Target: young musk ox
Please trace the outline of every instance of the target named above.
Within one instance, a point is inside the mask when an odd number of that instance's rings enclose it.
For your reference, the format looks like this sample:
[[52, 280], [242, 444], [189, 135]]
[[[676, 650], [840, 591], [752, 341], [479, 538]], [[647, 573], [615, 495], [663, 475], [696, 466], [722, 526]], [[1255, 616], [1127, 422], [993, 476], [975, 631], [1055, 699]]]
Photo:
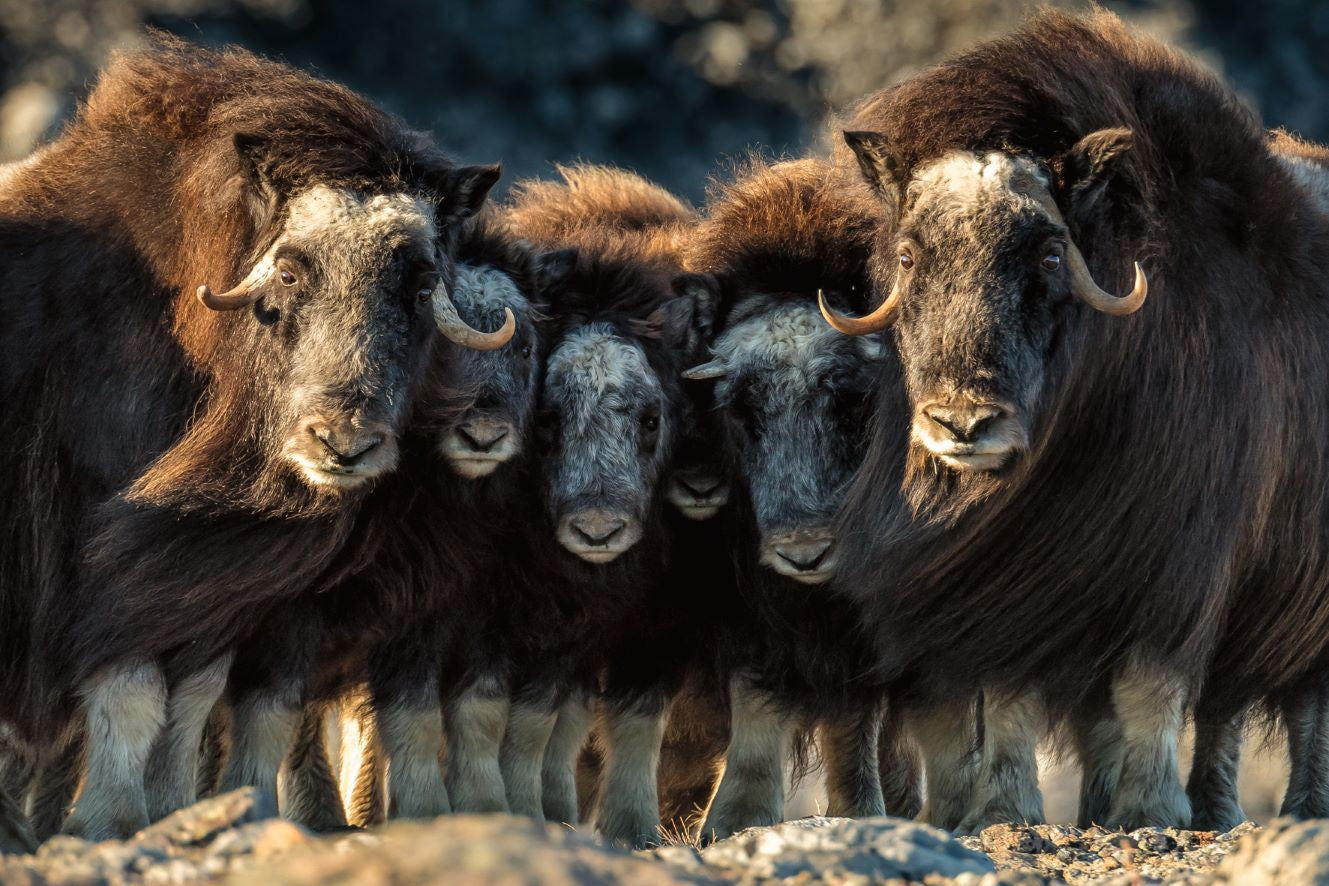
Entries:
[[[541, 299], [571, 267], [571, 253], [538, 254], [496, 228], [487, 215], [467, 223], [456, 247], [456, 281], [451, 297], [464, 322], [479, 327], [501, 323], [508, 312], [518, 316], [517, 334], [506, 349], [453, 355], [450, 343], [438, 343], [402, 444], [402, 464], [369, 495], [338, 569], [347, 577], [327, 593], [290, 602], [239, 651], [231, 676], [233, 750], [221, 788], [258, 785], [266, 808], [276, 810], [278, 771], [287, 758], [286, 814], [308, 824], [338, 824], [340, 801], [334, 790], [320, 790], [319, 778], [330, 780], [322, 747], [321, 708], [366, 679], [376, 765], [355, 797], [356, 824], [372, 823], [378, 809], [387, 817], [429, 817], [451, 811], [507, 811], [498, 757], [507, 704], [505, 666], [485, 644], [499, 611], [510, 602], [495, 592], [497, 573], [514, 568], [510, 559], [522, 521], [513, 517], [530, 501], [527, 472], [518, 457], [526, 449], [539, 381]], [[303, 706], [312, 706], [306, 730], [294, 731]], [[446, 720], [446, 783], [438, 762]]]
[[[129, 834], [148, 822], [143, 766], [160, 725], [169, 718], [178, 737], [204, 718], [223, 682], [228, 654], [279, 601], [306, 592], [340, 549], [371, 480], [394, 469], [399, 435], [435, 327], [469, 347], [498, 347], [513, 328], [486, 335], [462, 324], [446, 294], [454, 279], [449, 233], [481, 204], [498, 168], [457, 168], [425, 140], [347, 90], [238, 50], [206, 50], [161, 37], [149, 49], [115, 56], [86, 103], [56, 141], [9, 175], [0, 197], [0, 297], [6, 322], [0, 330], [0, 385], [11, 415], [0, 436], [21, 458], [0, 480], [5, 538], [0, 547], [0, 608], [6, 628], [0, 716], [26, 740], [50, 744], [72, 719], [79, 700], [87, 716], [87, 773], [68, 830], [94, 839]], [[160, 793], [185, 798], [188, 785], [158, 784]], [[182, 776], [180, 766], [153, 777]]]
[[691, 222], [691, 211], [673, 197], [629, 173], [594, 167], [562, 169], [563, 182], [530, 182], [519, 186], [505, 217], [514, 232], [545, 248], [576, 248], [579, 259], [551, 307], [553, 328], [537, 420], [538, 508], [520, 560], [526, 567], [501, 590], [511, 600], [502, 638], [513, 659], [513, 696], [501, 757], [509, 804], [514, 812], [572, 822], [577, 818], [575, 763], [589, 725], [591, 700], [598, 694], [602, 702], [605, 762], [595, 822], [606, 837], [637, 846], [658, 841], [657, 768], [667, 703], [683, 678], [685, 621], [666, 593], [670, 550], [661, 489], [678, 439], [684, 398], [681, 378], [683, 349], [702, 326], [707, 280], [677, 272], [676, 234]]
[[819, 290], [860, 311], [865, 305], [866, 269], [877, 212], [868, 189], [840, 188], [830, 164], [812, 159], [768, 165], [757, 161], [730, 183], [718, 186], [691, 246], [691, 267], [716, 275], [724, 293], [712, 360], [685, 373], [689, 379], [712, 379], [735, 502], [726, 539], [737, 562], [737, 586], [724, 591], [733, 605], [719, 604], [724, 625], [716, 667], [730, 679], [731, 737], [724, 773], [701, 833], [718, 839], [746, 827], [782, 821], [784, 768], [798, 723], [820, 723], [823, 754], [828, 763], [829, 815], [868, 816], [886, 813], [877, 749], [886, 685], [871, 677], [872, 653], [855, 605], [824, 592], [840, 561], [831, 521], [855, 470], [867, 430], [874, 383], [888, 355], [880, 336], [850, 340], [828, 329], [817, 314], [816, 294]]
[[[1206, 717], [1219, 722], [1258, 700], [1284, 698], [1318, 684], [1329, 648], [1329, 540], [1324, 477], [1327, 270], [1326, 221], [1267, 147], [1260, 127], [1225, 86], [1179, 54], [1132, 32], [1105, 12], [1082, 18], [1047, 12], [1024, 28], [863, 102], [845, 137], [879, 198], [883, 221], [871, 270], [883, 302], [864, 319], [826, 312], [835, 326], [854, 335], [894, 325], [913, 419], [906, 428], [881, 421], [845, 510], [845, 588], [873, 614], [884, 673], [922, 673], [937, 692], [1038, 693], [1056, 718], [1069, 717], [1085, 770], [1081, 816], [1114, 826], [1185, 825], [1192, 805], [1179, 783], [1175, 745], [1183, 714], [1202, 682]], [[895, 506], [901, 487], [910, 507]]]

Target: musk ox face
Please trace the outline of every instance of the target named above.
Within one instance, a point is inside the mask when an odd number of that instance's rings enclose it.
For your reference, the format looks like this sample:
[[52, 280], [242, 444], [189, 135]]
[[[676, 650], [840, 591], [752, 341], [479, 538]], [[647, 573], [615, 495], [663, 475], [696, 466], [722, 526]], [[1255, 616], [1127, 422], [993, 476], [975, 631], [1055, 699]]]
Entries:
[[540, 375], [538, 333], [532, 307], [510, 275], [496, 267], [461, 263], [457, 267], [453, 301], [464, 322], [476, 328], [496, 328], [504, 322], [504, 310], [510, 310], [518, 317], [516, 333], [507, 347], [490, 351], [465, 351], [458, 355], [454, 364], [457, 386], [474, 394], [474, 399], [455, 425], [448, 428], [438, 443], [441, 454], [456, 473], [468, 480], [487, 476], [521, 453], [533, 421]]
[[276, 389], [285, 393], [275, 407], [278, 428], [286, 427], [280, 453], [315, 487], [335, 491], [354, 488], [396, 466], [397, 434], [434, 328], [434, 297], [447, 298], [444, 280], [451, 272], [447, 257], [439, 249], [433, 206], [407, 193], [364, 195], [317, 184], [290, 197], [281, 229], [240, 287], [215, 299], [239, 296], [252, 303], [255, 322], [267, 328], [270, 341], [285, 351], [285, 377]]
[[760, 538], [760, 562], [779, 573], [809, 585], [827, 582], [835, 572], [836, 552], [830, 524], [860, 457], [876, 372], [873, 365], [883, 354], [880, 337], [847, 338], [826, 327], [813, 303], [758, 297], [737, 308], [728, 328], [713, 344], [715, 359], [686, 373], [691, 379], [716, 378], [716, 400], [724, 425], [727, 452], [747, 486]]
[[675, 464], [670, 472], [665, 485], [666, 500], [683, 515], [692, 520], [703, 521], [711, 519], [728, 503], [731, 490], [723, 460], [717, 442], [721, 437], [713, 411], [708, 408], [713, 396], [709, 391], [694, 391], [682, 404], [679, 417], [680, 431]]
[[1065, 266], [1066, 231], [1014, 183], [1022, 178], [1040, 181], [1041, 172], [1028, 161], [998, 154], [981, 157], [954, 153], [923, 170], [910, 184], [911, 209], [900, 227], [895, 259], [896, 284], [903, 297], [897, 329], [907, 388], [914, 409], [910, 439], [954, 470], [999, 470], [1029, 447], [1031, 420], [1036, 411], [1062, 310], [1071, 298]]
[[[1029, 158], [998, 152], [954, 151], [917, 169], [908, 179], [875, 133], [846, 133], [866, 175], [895, 206], [896, 226], [888, 239], [881, 240], [874, 264], [877, 286], [890, 294], [869, 318], [841, 318], [824, 307], [823, 312], [837, 329], [859, 335], [895, 324], [907, 391], [912, 407], [911, 446], [958, 472], [999, 472], [1029, 450], [1054, 354], [1078, 299], [1106, 314], [1125, 315], [1142, 306], [1148, 287], [1137, 263], [1135, 290], [1119, 299], [1095, 285], [1052, 195], [1054, 187], [1048, 167]], [[1060, 184], [1073, 211], [1090, 212], [1101, 194], [1114, 164], [1131, 146], [1130, 130], [1104, 130], [1086, 137], [1057, 162], [1064, 179]]]
[[595, 321], [573, 328], [554, 345], [545, 370], [539, 420], [547, 494], [558, 539], [565, 548], [590, 563], [608, 563], [639, 542], [656, 489], [669, 458], [673, 431], [669, 392], [649, 360], [642, 343], [605, 321]]

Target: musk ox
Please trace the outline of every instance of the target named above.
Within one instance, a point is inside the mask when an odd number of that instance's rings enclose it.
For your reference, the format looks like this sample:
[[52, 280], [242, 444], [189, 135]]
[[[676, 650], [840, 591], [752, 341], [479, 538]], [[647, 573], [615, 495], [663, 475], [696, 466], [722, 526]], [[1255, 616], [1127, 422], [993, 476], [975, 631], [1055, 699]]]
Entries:
[[867, 288], [866, 268], [877, 212], [869, 190], [841, 187], [830, 164], [811, 159], [770, 165], [755, 160], [732, 181], [717, 186], [689, 250], [691, 268], [715, 275], [722, 293], [712, 360], [685, 373], [693, 381], [711, 380], [721, 428], [721, 443], [734, 491], [726, 541], [737, 564], [737, 585], [714, 590], [716, 618], [727, 620], [718, 643], [718, 668], [730, 681], [731, 737], [723, 776], [702, 829], [703, 838], [725, 837], [738, 829], [782, 820], [784, 767], [798, 723], [822, 723], [822, 752], [828, 763], [829, 814], [859, 816], [885, 814], [877, 747], [886, 685], [871, 676], [873, 657], [855, 605], [820, 588], [836, 571], [839, 554], [830, 524], [857, 465], [868, 424], [874, 382], [891, 356], [879, 335], [852, 340], [828, 330], [817, 315], [816, 292], [823, 291], [844, 305], [863, 310]]
[[608, 838], [638, 846], [658, 841], [656, 775], [667, 703], [683, 678], [682, 619], [664, 592], [670, 551], [661, 488], [677, 441], [683, 401], [681, 352], [698, 327], [706, 280], [677, 272], [675, 235], [690, 222], [691, 211], [673, 197], [628, 172], [592, 167], [561, 169], [563, 181], [520, 184], [504, 216], [514, 232], [545, 248], [576, 248], [578, 261], [550, 306], [552, 329], [536, 425], [537, 518], [519, 560], [525, 567], [500, 591], [510, 598], [503, 635], [514, 661], [512, 706], [502, 752], [503, 775], [513, 812], [571, 822], [577, 818], [575, 763], [590, 723], [590, 702], [599, 694], [605, 715], [601, 733], [606, 759], [594, 823]]
[[[1195, 751], [1186, 789], [1196, 811], [1194, 826], [1226, 830], [1245, 820], [1236, 787], [1245, 717], [1210, 711], [1202, 693], [1195, 715]], [[1329, 773], [1323, 747], [1329, 732], [1329, 689], [1322, 685], [1309, 685], [1279, 700], [1279, 714], [1287, 733], [1291, 769], [1288, 787], [1279, 814], [1300, 818], [1323, 817], [1329, 813]], [[1301, 140], [1283, 130], [1270, 132], [1268, 146], [1296, 183], [1308, 193], [1321, 213], [1329, 216], [1329, 147]]]
[[[310, 763], [309, 771], [288, 778], [284, 813], [309, 825], [339, 824], [340, 799], [319, 785], [327, 770], [317, 727], [295, 731], [303, 709], [313, 706], [305, 721], [319, 723], [321, 709], [363, 680], [368, 683], [367, 714], [373, 718], [373, 759], [380, 763], [356, 793], [356, 824], [371, 824], [380, 809], [386, 817], [428, 817], [451, 811], [507, 811], [497, 759], [505, 716], [507, 683], [502, 663], [483, 642], [506, 599], [493, 593], [496, 573], [511, 568], [509, 554], [522, 521], [512, 519], [529, 501], [525, 472], [513, 461], [525, 448], [538, 389], [541, 300], [571, 265], [569, 253], [540, 254], [512, 239], [484, 216], [467, 223], [456, 246], [456, 282], [450, 295], [464, 321], [478, 327], [500, 323], [508, 312], [518, 317], [517, 332], [507, 348], [455, 356], [449, 343], [437, 342], [403, 440], [400, 468], [376, 487], [362, 506], [352, 538], [331, 570], [343, 577], [326, 592], [288, 602], [239, 650], [231, 673], [232, 749], [220, 788], [257, 785], [263, 810], [276, 814], [278, 772], [284, 760]], [[438, 762], [446, 720], [447, 782]]]
[[1058, 719], [1069, 716], [1091, 792], [1080, 813], [1107, 825], [1186, 824], [1193, 809], [1178, 780], [1175, 744], [1182, 717], [1202, 684], [1205, 715], [1220, 721], [1258, 700], [1282, 698], [1318, 683], [1325, 664], [1329, 590], [1323, 468], [1325, 355], [1326, 227], [1308, 195], [1269, 152], [1262, 129], [1225, 86], [1180, 54], [1130, 31], [1106, 12], [1082, 18], [1046, 12], [1021, 30], [865, 100], [847, 125], [846, 140], [879, 198], [882, 223], [870, 269], [882, 302], [863, 319], [826, 311], [836, 328], [856, 334], [894, 326], [912, 418], [896, 425], [881, 419], [845, 509], [844, 589], [872, 614], [884, 673], [921, 674], [942, 692], [1036, 693]]
[[511, 324], [490, 335], [462, 324], [446, 294], [454, 279], [450, 246], [457, 224], [480, 205], [498, 173], [497, 167], [456, 167], [422, 137], [341, 87], [237, 50], [206, 50], [161, 37], [147, 49], [116, 56], [77, 115], [53, 143], [9, 175], [0, 197], [0, 292], [6, 322], [0, 330], [0, 386], [12, 416], [0, 434], [20, 459], [0, 480], [5, 535], [0, 546], [0, 606], [6, 628], [1, 717], [28, 740], [51, 741], [81, 701], [87, 716], [87, 774], [68, 830], [94, 838], [125, 835], [148, 822], [143, 765], [162, 721], [204, 717], [225, 676], [224, 659], [277, 602], [309, 590], [340, 548], [371, 481], [396, 467], [398, 440], [435, 327], [467, 347], [496, 347], [512, 335]]

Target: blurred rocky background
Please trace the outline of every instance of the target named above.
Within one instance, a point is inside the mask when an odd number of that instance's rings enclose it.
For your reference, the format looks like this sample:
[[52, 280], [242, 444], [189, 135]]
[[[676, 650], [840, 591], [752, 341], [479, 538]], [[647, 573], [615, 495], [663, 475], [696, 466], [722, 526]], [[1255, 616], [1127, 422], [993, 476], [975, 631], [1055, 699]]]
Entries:
[[[0, 0], [0, 160], [19, 158], [53, 131], [86, 89], [109, 51], [141, 40], [146, 26], [161, 28], [210, 44], [233, 42], [309, 67], [362, 90], [419, 126], [431, 128], [460, 156], [473, 161], [503, 160], [511, 179], [548, 172], [552, 162], [582, 159], [626, 164], [695, 199], [700, 197], [706, 176], [726, 158], [755, 147], [775, 154], [800, 152], [823, 137], [825, 114], [946, 55], [1016, 25], [1034, 4], [1023, 0], [443, 0]], [[1228, 77], [1270, 122], [1315, 138], [1329, 138], [1329, 101], [1321, 99], [1329, 82], [1329, 2], [1206, 0], [1115, 0], [1105, 5], [1168, 40], [1187, 46]]]

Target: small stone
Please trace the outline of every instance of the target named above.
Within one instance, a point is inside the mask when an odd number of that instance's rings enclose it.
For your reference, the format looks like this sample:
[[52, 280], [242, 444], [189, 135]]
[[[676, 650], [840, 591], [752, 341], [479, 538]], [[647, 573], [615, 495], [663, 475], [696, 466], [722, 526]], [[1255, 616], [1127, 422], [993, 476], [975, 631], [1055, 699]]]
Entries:
[[1145, 834], [1139, 842], [1140, 848], [1145, 852], [1159, 854], [1170, 852], [1178, 845], [1176, 840], [1168, 834], [1160, 832]]

